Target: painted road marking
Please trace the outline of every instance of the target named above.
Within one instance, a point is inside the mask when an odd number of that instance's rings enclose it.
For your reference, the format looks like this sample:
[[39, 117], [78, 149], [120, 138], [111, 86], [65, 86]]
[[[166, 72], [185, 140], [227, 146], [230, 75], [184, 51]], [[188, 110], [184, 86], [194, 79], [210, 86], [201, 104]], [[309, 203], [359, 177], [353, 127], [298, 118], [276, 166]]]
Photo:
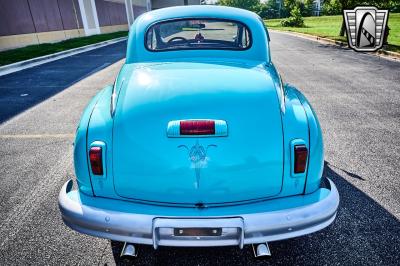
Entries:
[[10, 134], [8, 135], [0, 135], [0, 139], [37, 139], [56, 138], [74, 138], [75, 136], [75, 134], [13, 134], [15, 135]]

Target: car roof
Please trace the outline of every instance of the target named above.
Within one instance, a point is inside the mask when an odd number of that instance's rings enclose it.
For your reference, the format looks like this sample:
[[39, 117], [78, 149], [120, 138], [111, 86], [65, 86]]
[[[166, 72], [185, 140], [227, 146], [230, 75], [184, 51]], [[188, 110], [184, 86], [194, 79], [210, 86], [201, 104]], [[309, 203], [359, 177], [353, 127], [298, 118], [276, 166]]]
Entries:
[[[180, 6], [164, 8], [145, 13], [138, 17], [132, 25], [129, 33], [127, 54], [126, 59], [126, 63], [130, 63], [154, 61], [169, 61], [180, 58], [196, 58], [200, 57], [217, 58], [230, 58], [270, 62], [268, 36], [264, 24], [259, 16], [252, 12], [242, 9], [224, 6], [204, 5], [194, 5], [190, 6]], [[231, 20], [237, 21], [246, 25], [250, 30], [252, 37], [252, 45], [248, 50], [244, 51], [210, 50], [196, 50], [174, 51], [156, 52], [145, 50], [145, 35], [149, 27], [155, 23], [167, 20], [176, 19], [182, 19], [185, 18], [209, 18]]]
[[189, 6], [178, 6], [170, 7], [154, 10], [144, 14], [144, 16], [149, 23], [151, 24], [158, 21], [168, 19], [189, 17], [210, 17], [226, 19], [230, 19], [239, 21], [253, 19], [257, 19], [260, 17], [254, 13], [247, 10], [238, 8], [223, 6], [201, 5], [191, 5]]

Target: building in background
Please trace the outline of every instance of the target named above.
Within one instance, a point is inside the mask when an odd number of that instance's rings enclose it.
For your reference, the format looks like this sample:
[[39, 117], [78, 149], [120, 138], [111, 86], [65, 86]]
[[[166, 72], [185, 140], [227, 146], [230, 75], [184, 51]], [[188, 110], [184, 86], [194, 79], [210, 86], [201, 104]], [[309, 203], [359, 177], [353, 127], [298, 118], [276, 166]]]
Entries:
[[0, 51], [10, 49], [36, 44], [56, 42], [72, 38], [86, 36], [96, 34], [128, 30], [130, 24], [132, 24], [135, 18], [146, 11], [171, 6], [200, 4], [200, 0], [0, 0]]
[[321, 15], [322, 3], [324, 1], [320, 0], [314, 0], [314, 4], [313, 13], [314, 16], [319, 16]]

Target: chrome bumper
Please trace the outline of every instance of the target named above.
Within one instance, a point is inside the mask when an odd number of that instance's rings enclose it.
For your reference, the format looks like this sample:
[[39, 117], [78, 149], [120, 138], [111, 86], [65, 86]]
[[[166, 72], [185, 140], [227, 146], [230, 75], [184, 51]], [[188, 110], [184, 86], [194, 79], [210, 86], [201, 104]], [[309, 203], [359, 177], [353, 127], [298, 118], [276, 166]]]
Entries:
[[[176, 216], [165, 215], [165, 212], [173, 213], [179, 208], [175, 207], [155, 207], [141, 204], [140, 208], [135, 212], [112, 207], [124, 205], [134, 206], [138, 204], [117, 200], [89, 197], [72, 190], [72, 179], [63, 186], [59, 196], [59, 207], [65, 224], [76, 231], [93, 236], [131, 243], [153, 245], [155, 249], [159, 246], [224, 246], [237, 245], [241, 248], [246, 244], [260, 243], [286, 239], [308, 234], [323, 229], [334, 221], [339, 203], [339, 193], [331, 180], [329, 194], [324, 197], [309, 204], [270, 211], [249, 213], [234, 213], [222, 216], [214, 214], [219, 210], [214, 210], [213, 215], [207, 216], [207, 209], [203, 210], [193, 209], [200, 215], [187, 215], [184, 211], [182, 215]], [[218, 236], [174, 236], [174, 228], [222, 228], [222, 234]], [[306, 202], [310, 197], [319, 198], [312, 194], [290, 197], [296, 201]], [[159, 213], [149, 213], [148, 209], [163, 210]], [[104, 209], [93, 207], [93, 202], [99, 203]], [[279, 204], [277, 200], [272, 199], [268, 201], [270, 205], [275, 201]], [[242, 205], [242, 210], [246, 210], [246, 205]], [[106, 209], [111, 207], [116, 210]]]

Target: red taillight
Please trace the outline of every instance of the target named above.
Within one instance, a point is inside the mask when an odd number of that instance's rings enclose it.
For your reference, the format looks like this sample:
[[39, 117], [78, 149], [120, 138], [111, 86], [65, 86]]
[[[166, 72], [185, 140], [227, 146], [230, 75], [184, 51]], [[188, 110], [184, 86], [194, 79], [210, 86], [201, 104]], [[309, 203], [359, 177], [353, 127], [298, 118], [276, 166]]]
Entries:
[[180, 121], [180, 135], [215, 135], [215, 121], [211, 120], [188, 120], [184, 121]]
[[308, 154], [308, 150], [306, 146], [304, 145], [296, 145], [294, 148], [294, 173], [304, 173], [306, 168], [307, 158]]
[[94, 175], [103, 175], [103, 171], [102, 152], [102, 148], [100, 147], [91, 147], [89, 153], [90, 162], [91, 166], [92, 172]]

